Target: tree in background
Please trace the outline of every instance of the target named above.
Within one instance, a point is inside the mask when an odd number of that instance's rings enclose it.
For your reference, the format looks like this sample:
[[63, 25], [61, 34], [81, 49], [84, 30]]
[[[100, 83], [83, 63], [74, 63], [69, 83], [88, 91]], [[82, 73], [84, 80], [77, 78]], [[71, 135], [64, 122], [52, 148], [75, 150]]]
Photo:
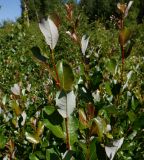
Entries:
[[54, 11], [56, 7], [60, 5], [63, 1], [64, 0], [21, 0], [22, 16], [24, 17], [25, 8], [25, 4], [26, 4], [28, 11], [28, 16], [31, 22], [32, 21], [37, 21], [48, 16], [48, 14]]
[[105, 19], [109, 19], [110, 16], [114, 13], [115, 13], [116, 5], [118, 2], [118, 0], [81, 0], [80, 3], [80, 5], [84, 10], [86, 14], [89, 18], [90, 22], [91, 21], [95, 20], [99, 18]]

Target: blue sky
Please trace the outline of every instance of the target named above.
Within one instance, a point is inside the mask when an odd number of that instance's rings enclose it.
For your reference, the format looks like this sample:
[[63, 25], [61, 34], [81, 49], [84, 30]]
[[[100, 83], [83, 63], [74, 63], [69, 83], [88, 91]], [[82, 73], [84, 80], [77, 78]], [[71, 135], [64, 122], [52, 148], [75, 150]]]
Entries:
[[1, 5], [0, 12], [0, 22], [2, 22], [4, 20], [11, 20], [13, 21], [21, 15], [20, 0], [0, 0], [0, 7]]
[[[0, 0], [0, 7], [1, 5], [0, 12], [0, 22], [4, 21], [5, 20], [10, 20], [15, 21], [17, 17], [18, 18], [21, 14], [20, 0]], [[77, 0], [78, 3], [80, 0]]]

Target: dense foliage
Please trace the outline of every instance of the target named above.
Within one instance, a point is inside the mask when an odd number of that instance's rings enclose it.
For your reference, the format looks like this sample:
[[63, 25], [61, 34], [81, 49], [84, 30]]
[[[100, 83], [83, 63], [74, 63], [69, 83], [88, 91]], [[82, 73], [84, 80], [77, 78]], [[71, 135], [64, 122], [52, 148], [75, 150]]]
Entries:
[[9, 23], [0, 28], [0, 73], [1, 77], [0, 82], [0, 159], [31, 160], [67, 160], [71, 159], [80, 160], [102, 160], [109, 159], [128, 160], [139, 160], [144, 159], [144, 152], [143, 148], [144, 142], [144, 77], [144, 55], [144, 24], [137, 25], [136, 21], [137, 13], [129, 11], [129, 15], [123, 10], [124, 4], [119, 4], [118, 8], [121, 16], [113, 17], [108, 23], [109, 29], [97, 20], [90, 24], [88, 19], [79, 8], [68, 3], [65, 8], [61, 6], [59, 16], [52, 16], [53, 20], [49, 18], [42, 20], [39, 24], [36, 22], [30, 22], [29, 28], [22, 23]]

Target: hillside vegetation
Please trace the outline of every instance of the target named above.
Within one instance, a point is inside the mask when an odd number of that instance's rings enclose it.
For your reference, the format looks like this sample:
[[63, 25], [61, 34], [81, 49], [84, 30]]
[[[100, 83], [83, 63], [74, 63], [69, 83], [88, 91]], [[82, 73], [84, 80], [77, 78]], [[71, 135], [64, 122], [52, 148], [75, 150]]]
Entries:
[[[39, 18], [49, 16], [41, 21], [36, 17], [32, 18], [35, 13], [31, 14], [23, 7], [22, 16], [15, 23], [9, 22], [2, 25], [0, 29], [0, 134], [0, 159], [7, 160], [77, 160], [104, 160], [108, 159], [123, 160], [140, 160], [144, 159], [144, 89], [144, 23], [137, 24], [137, 15], [140, 14], [138, 8], [139, 4], [136, 0], [131, 7], [122, 3], [114, 4], [112, 10], [116, 9], [116, 13], [109, 18], [105, 14], [95, 19], [91, 13], [88, 13], [82, 1], [79, 5], [73, 2], [65, 4], [58, 3], [50, 8], [56, 11], [54, 14], [51, 10], [40, 15]], [[38, 16], [41, 9], [37, 10]]]

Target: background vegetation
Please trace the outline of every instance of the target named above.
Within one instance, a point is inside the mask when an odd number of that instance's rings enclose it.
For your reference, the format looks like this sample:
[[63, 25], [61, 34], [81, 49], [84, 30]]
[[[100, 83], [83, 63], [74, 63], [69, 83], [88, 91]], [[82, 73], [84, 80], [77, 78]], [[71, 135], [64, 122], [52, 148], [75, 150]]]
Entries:
[[[105, 151], [105, 147], [113, 147], [112, 143], [124, 137], [124, 142], [114, 158], [120, 160], [140, 160], [144, 159], [144, 152], [143, 148], [144, 144], [144, 65], [144, 46], [144, 26], [143, 22], [144, 10], [144, 4], [142, 0], [135, 0], [130, 10], [124, 25], [131, 31], [132, 35], [128, 44], [128, 51], [125, 50], [127, 54], [124, 58], [124, 66], [122, 72], [122, 57], [120, 43], [118, 39], [120, 30], [119, 25], [120, 14], [117, 8], [118, 1], [83, 0], [78, 4], [74, 1], [67, 1], [68, 4], [72, 3], [73, 20], [69, 21], [66, 16], [68, 13], [65, 6], [66, 1], [58, 0], [53, 1], [47, 0], [21, 0], [22, 16], [18, 19], [16, 23], [6, 22], [1, 25], [0, 32], [0, 135], [0, 159], [43, 160], [71, 159], [82, 160], [103, 160], [108, 159]], [[65, 120], [59, 112], [56, 103], [56, 95], [59, 88], [49, 72], [49, 70], [40, 59], [45, 58], [51, 69], [53, 70], [54, 66], [51, 60], [51, 52], [39, 28], [38, 24], [42, 18], [48, 16], [57, 23], [59, 34], [59, 39], [55, 51], [55, 62], [62, 60], [71, 68], [75, 78], [72, 87], [76, 97], [76, 108], [69, 119], [70, 149], [67, 145]], [[88, 47], [83, 56], [79, 44], [83, 35], [90, 37]], [[78, 40], [74, 40], [67, 35], [66, 30], [72, 33], [76, 33]], [[33, 46], [36, 49], [33, 54]]]

